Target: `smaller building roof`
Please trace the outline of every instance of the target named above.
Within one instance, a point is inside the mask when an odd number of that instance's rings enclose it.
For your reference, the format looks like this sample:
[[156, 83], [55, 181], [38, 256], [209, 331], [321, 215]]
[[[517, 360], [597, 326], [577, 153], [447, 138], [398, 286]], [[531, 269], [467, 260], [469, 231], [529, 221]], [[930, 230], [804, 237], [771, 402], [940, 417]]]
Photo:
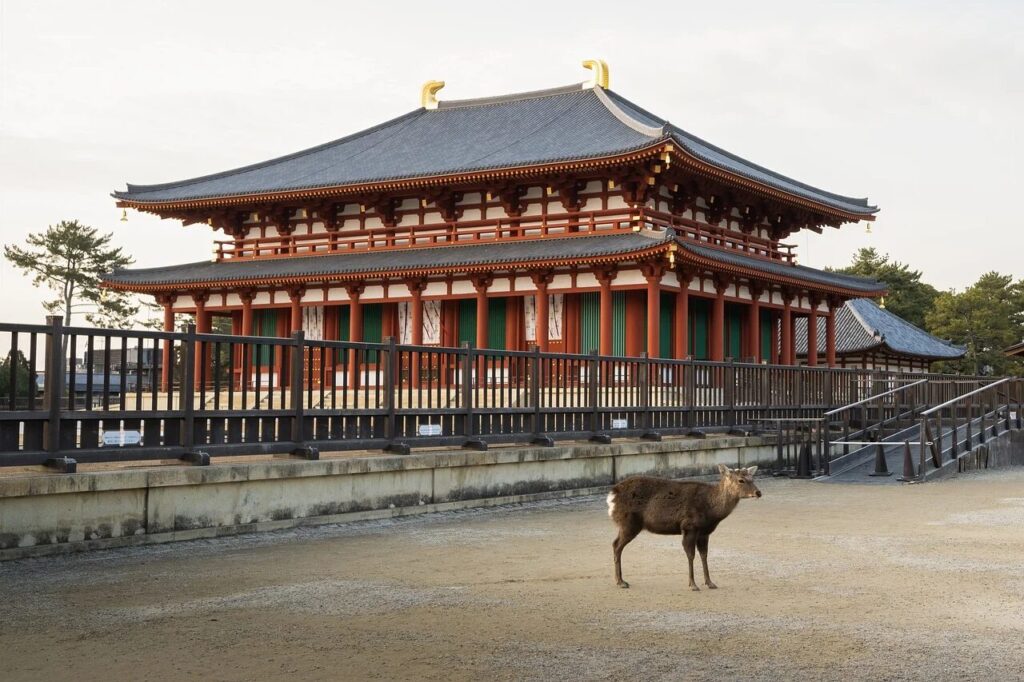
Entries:
[[1024, 356], [1024, 340], [1007, 348], [1003, 351], [1005, 355], [1013, 357], [1016, 356]]
[[[880, 306], [870, 298], [851, 299], [841, 308], [836, 311], [836, 353], [848, 354], [878, 349], [885, 349], [894, 354], [931, 359], [953, 359], [963, 357], [967, 349], [936, 337]], [[807, 355], [807, 318], [798, 318], [796, 322], [795, 348], [798, 355]], [[817, 330], [817, 345], [819, 352], [825, 352], [825, 324], [819, 324]]]

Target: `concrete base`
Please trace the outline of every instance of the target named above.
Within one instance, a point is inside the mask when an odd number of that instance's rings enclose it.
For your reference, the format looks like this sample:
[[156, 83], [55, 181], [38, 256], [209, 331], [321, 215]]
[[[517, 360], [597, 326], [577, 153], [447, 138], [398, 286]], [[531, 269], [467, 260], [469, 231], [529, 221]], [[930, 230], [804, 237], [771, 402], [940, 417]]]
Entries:
[[109, 547], [166, 542], [310, 525], [380, 518], [469, 507], [496, 505], [600, 492], [618, 480], [638, 473], [674, 477], [715, 474], [719, 463], [735, 465], [770, 464], [775, 458], [774, 446], [757, 437], [719, 437], [705, 439], [667, 439], [661, 442], [639, 441], [603, 445], [588, 443], [478, 451], [459, 450], [398, 456], [388, 455], [313, 461], [285, 460], [217, 464], [200, 468], [183, 466], [0, 478], [0, 560]]

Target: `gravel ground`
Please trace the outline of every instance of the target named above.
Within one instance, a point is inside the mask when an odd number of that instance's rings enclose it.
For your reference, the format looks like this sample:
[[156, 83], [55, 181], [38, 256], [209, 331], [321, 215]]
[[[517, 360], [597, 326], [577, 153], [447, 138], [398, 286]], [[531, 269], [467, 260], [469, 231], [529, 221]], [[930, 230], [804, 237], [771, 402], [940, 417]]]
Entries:
[[759, 480], [764, 498], [744, 501], [711, 538], [710, 563], [719, 590], [688, 591], [680, 539], [643, 534], [624, 552], [624, 575], [633, 588], [620, 590], [613, 584], [610, 542], [615, 535], [602, 500], [596, 497], [13, 562], [0, 564], [0, 661], [3, 680], [346, 679], [358, 680], [793, 679], [1019, 679], [1024, 665], [1024, 469], [977, 473], [923, 486], [843, 486], [771, 479]]

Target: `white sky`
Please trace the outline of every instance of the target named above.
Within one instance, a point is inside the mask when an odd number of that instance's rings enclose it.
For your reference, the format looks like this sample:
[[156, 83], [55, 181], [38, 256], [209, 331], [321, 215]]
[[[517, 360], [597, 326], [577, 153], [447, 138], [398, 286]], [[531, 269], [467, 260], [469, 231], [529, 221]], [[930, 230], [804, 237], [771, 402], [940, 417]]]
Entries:
[[[214, 235], [207, 227], [160, 220], [131, 211], [125, 224], [108, 193], [126, 184], [179, 180], [270, 158], [349, 134], [415, 108], [424, 80], [446, 80], [440, 99], [458, 99], [558, 86], [587, 79], [580, 60], [603, 57], [610, 65], [611, 88], [674, 123], [745, 158], [826, 190], [869, 198], [883, 208], [870, 236], [858, 224], [796, 238], [801, 263], [818, 266], [846, 264], [857, 247], [873, 246], [924, 271], [926, 279], [941, 288], [965, 287], [988, 269], [1024, 276], [1022, 222], [1016, 206], [1022, 183], [1024, 104], [1024, 2], [641, 2], [504, 3], [178, 2], [52, 2], [0, 0], [0, 242], [13, 243], [62, 219], [75, 218], [114, 234], [142, 267], [202, 260], [210, 255]], [[0, 320], [41, 322], [43, 293], [4, 261], [0, 266]]]

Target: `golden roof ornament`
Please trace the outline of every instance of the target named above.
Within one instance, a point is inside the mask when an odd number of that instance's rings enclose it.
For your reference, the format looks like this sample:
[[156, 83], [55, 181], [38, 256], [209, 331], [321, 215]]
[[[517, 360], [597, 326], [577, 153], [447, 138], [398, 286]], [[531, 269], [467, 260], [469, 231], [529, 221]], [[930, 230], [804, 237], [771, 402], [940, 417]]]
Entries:
[[885, 304], [885, 298], [886, 297], [882, 296], [880, 298], [880, 302], [879, 306], [881, 309], [885, 309], [886, 305]]
[[120, 222], [128, 222], [127, 214], [126, 209], [122, 208], [122, 215], [120, 219]]
[[604, 60], [596, 59], [589, 59], [582, 62], [583, 67], [592, 71], [593, 73], [592, 79], [584, 85], [584, 89], [588, 89], [598, 87], [605, 89], [609, 89], [609, 69], [607, 64]]
[[422, 87], [421, 94], [421, 106], [426, 109], [438, 109], [438, 101], [436, 95], [445, 85], [444, 81], [431, 80], [426, 82]]

